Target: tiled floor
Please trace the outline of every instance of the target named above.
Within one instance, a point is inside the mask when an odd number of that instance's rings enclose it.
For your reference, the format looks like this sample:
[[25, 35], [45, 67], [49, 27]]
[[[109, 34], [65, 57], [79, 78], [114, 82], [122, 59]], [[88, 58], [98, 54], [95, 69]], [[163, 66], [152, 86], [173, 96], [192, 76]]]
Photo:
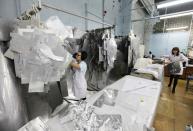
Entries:
[[[168, 82], [169, 78], [167, 77], [165, 77], [164, 84], [163, 83], [164, 86], [161, 94], [160, 101], [158, 105], [157, 113], [155, 118], [154, 125], [156, 131], [184, 131], [187, 124], [192, 124], [193, 126], [193, 90], [191, 90], [187, 92], [185, 92], [185, 87], [186, 81], [184, 80], [179, 80], [179, 82], [177, 86], [176, 93], [174, 94], [172, 94], [169, 87], [167, 87]], [[191, 82], [191, 85], [193, 85], [193, 82]]]

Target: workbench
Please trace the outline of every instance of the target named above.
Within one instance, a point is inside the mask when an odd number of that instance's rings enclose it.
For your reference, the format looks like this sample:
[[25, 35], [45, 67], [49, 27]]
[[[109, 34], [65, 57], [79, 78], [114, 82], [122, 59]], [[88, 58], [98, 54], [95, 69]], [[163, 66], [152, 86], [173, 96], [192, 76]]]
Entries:
[[[115, 104], [112, 106], [103, 104], [102, 107], [98, 107], [94, 106], [95, 110], [95, 113], [100, 114], [111, 114], [120, 114], [122, 118], [122, 123], [123, 131], [144, 131], [145, 128], [149, 128], [152, 126], [155, 114], [156, 114], [156, 109], [159, 101], [160, 95], [162, 88], [162, 84], [161, 82], [149, 80], [132, 76], [125, 76], [113, 84], [108, 86], [101, 91], [97, 93], [89, 98], [87, 98], [87, 101], [89, 105], [93, 105], [104, 93], [106, 91], [110, 89], [111, 90], [117, 90], [118, 94], [115, 100]], [[71, 130], [73, 129], [72, 124], [73, 126], [72, 122], [71, 124], [62, 125], [59, 118], [60, 116], [56, 115], [55, 117], [49, 119], [47, 123], [47, 124], [51, 131], [56, 131]]]

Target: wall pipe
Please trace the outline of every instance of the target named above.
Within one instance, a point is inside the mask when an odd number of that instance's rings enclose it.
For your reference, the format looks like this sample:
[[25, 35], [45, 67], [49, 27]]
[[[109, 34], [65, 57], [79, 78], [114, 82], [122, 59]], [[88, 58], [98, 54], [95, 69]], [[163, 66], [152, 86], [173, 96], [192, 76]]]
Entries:
[[[187, 13], [192, 12], [193, 14], [193, 10], [189, 10], [187, 11], [183, 11], [175, 13], [171, 13], [169, 14], [156, 16], [152, 17], [148, 17], [139, 19], [132, 20], [132, 22], [145, 21], [146, 20], [159, 19], [162, 17], [172, 16], [175, 15]], [[190, 15], [191, 15], [191, 14], [190, 13]]]
[[[102, 0], [102, 22], [104, 23], [105, 9], [104, 11], [105, 6], [104, 8], [105, 4], [104, 6], [105, 2], [105, 0]], [[104, 24], [102, 24], [102, 28], [104, 28]]]
[[[167, 19], [164, 19], [164, 23], [163, 32], [163, 34], [166, 28], [166, 23]], [[167, 13], [167, 8], [165, 8], [165, 16]]]
[[192, 28], [193, 22], [192, 24], [193, 19], [193, 15], [192, 14], [191, 19], [189, 31], [189, 37], [188, 42], [188, 46], [191, 46], [191, 37], [190, 39], [192, 32], [193, 34], [192, 30]]
[[[88, 6], [86, 2], [85, 4], [85, 16], [87, 19], [88, 15]], [[88, 21], [89, 20], [85, 19], [85, 30], [88, 30]]]
[[[139, 6], [141, 7], [131, 9], [131, 11], [134, 11], [140, 9], [144, 9], [145, 7], [143, 6]], [[152, 4], [146, 7], [150, 7], [156, 6], [156, 4]]]
[[64, 13], [78, 17], [84, 19], [86, 19], [93, 22], [105, 25], [109, 26], [113, 26], [113, 25], [106, 23], [98, 21], [95, 20], [90, 18], [79, 15], [71, 12], [67, 10], [61, 9], [48, 4], [42, 3], [42, 7], [43, 5], [44, 7], [59, 11]]

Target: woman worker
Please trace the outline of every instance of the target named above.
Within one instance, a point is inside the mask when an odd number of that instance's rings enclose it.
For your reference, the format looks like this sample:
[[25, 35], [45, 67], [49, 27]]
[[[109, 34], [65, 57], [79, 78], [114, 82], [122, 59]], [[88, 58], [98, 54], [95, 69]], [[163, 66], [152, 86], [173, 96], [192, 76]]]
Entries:
[[79, 52], [75, 53], [75, 61], [72, 61], [71, 64], [70, 64], [73, 69], [74, 72], [72, 84], [73, 86], [73, 92], [75, 97], [81, 100], [85, 100], [86, 98], [87, 84], [85, 76], [87, 69], [87, 65], [84, 60], [87, 58], [87, 53], [84, 51]]
[[188, 60], [188, 58], [184, 56], [184, 55], [180, 53], [180, 51], [178, 47], [174, 47], [171, 52], [171, 55], [169, 57], [170, 62], [180, 62], [180, 65], [181, 69], [179, 73], [171, 74], [170, 75], [170, 80], [168, 86], [169, 88], [172, 84], [173, 78], [174, 80], [173, 86], [172, 90], [172, 93], [175, 93], [175, 89], [177, 85], [179, 77], [179, 76], [183, 74], [183, 67], [182, 63], [185, 62], [189, 61]]

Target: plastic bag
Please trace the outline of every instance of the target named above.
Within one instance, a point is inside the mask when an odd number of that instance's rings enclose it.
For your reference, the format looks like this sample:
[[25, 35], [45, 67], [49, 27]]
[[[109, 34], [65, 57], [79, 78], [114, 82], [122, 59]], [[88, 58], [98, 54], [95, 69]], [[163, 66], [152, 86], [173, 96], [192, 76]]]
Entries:
[[65, 26], [59, 18], [58, 16], [52, 16], [45, 22], [47, 23], [45, 23], [48, 28], [53, 30], [53, 32], [55, 32], [60, 39], [63, 40], [66, 38], [73, 38], [73, 33], [72, 31], [73, 27], [69, 26]]
[[168, 70], [170, 74], [180, 73], [179, 72], [181, 71], [181, 67], [179, 62], [174, 62], [169, 64], [168, 65]]

